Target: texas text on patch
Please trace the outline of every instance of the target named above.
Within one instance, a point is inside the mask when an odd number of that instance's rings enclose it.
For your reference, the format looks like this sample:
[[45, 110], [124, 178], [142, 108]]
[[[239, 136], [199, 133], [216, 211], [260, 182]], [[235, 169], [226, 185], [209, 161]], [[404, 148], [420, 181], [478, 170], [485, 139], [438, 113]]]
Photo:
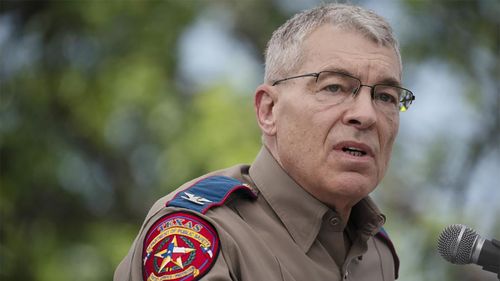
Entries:
[[199, 217], [186, 212], [177, 212], [163, 217], [154, 224], [150, 229], [144, 241], [143, 260], [143, 279], [149, 281], [177, 280], [188, 281], [197, 280], [210, 270], [217, 256], [219, 249], [219, 241], [217, 233], [212, 225]]

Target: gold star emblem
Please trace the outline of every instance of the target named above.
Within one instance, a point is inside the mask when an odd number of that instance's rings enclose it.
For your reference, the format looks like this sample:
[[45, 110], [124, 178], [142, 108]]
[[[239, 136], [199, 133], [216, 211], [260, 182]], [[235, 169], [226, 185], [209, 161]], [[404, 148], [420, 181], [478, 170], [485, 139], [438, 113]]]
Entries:
[[[163, 270], [170, 262], [178, 266], [183, 270], [184, 266], [182, 262], [182, 256], [195, 250], [196, 249], [183, 247], [178, 247], [176, 236], [174, 236], [172, 240], [166, 249], [155, 254], [155, 257], [162, 258], [162, 262], [160, 266], [159, 272]], [[167, 267], [167, 272], [171, 269]], [[175, 253], [176, 257], [174, 259], [174, 255]]]

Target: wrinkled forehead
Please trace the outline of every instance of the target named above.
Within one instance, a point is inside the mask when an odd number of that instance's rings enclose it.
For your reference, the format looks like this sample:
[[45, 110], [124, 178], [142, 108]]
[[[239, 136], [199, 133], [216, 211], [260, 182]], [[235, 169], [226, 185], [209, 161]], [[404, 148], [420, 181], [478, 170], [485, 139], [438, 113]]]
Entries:
[[322, 70], [328, 70], [328, 68], [337, 68], [342, 67], [349, 71], [352, 75], [359, 75], [365, 67], [377, 72], [384, 76], [393, 76], [399, 80], [401, 79], [401, 66], [399, 54], [394, 46], [375, 40], [359, 31], [347, 29], [346, 30], [333, 26], [324, 25], [319, 27], [308, 36], [303, 42], [301, 46], [299, 71], [309, 71], [316, 72]]
[[402, 63], [400, 54], [397, 43], [392, 44], [388, 41], [378, 39], [373, 35], [368, 32], [347, 26], [332, 25], [327, 23], [316, 28], [303, 39], [299, 47], [299, 62], [296, 67], [300, 69], [303, 65], [316, 56], [340, 55], [344, 51], [346, 55], [350, 54], [356, 57], [356, 52], [361, 60], [364, 54], [372, 58], [382, 56], [391, 59], [389, 63], [398, 69], [398, 75], [401, 79], [402, 71]]

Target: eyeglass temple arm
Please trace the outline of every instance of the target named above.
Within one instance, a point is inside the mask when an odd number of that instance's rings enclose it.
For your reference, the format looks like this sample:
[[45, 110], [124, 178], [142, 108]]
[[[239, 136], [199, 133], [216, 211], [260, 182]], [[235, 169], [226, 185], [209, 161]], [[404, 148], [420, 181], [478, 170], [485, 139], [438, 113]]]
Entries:
[[273, 82], [272, 86], [274, 86], [282, 82], [293, 79], [304, 77], [310, 77], [308, 76], [315, 77], [316, 79], [318, 78], [320, 73], [307, 73], [309, 74], [305, 74], [289, 77], [275, 81], [276, 82]]

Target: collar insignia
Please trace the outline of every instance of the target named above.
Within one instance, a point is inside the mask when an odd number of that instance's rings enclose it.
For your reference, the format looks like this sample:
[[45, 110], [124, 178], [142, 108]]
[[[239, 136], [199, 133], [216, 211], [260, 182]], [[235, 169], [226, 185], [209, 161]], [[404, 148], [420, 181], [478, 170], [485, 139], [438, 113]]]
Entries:
[[176, 193], [174, 197], [169, 201], [165, 203], [165, 207], [177, 207], [192, 210], [204, 214], [212, 208], [223, 206], [233, 193], [238, 193], [252, 199], [257, 199], [257, 194], [251, 188], [240, 181], [236, 179], [224, 176], [210, 176], [199, 179], [190, 186]]
[[195, 195], [191, 193], [185, 192], [184, 193], [185, 195], [180, 197], [182, 198], [189, 201], [199, 205], [204, 205], [205, 203], [209, 203], [213, 202], [209, 200], [200, 196]]

